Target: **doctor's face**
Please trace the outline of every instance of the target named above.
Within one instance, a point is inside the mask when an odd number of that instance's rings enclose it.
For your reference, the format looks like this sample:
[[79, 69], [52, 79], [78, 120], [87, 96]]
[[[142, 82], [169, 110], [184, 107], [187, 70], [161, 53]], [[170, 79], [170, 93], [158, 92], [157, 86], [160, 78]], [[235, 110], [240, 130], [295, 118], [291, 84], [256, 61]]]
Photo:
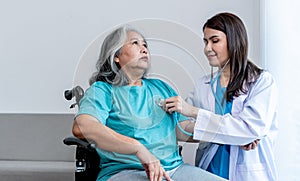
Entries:
[[150, 64], [150, 59], [149, 52], [147, 46], [147, 44], [141, 35], [136, 32], [130, 30], [127, 34], [127, 39], [120, 51], [120, 53], [116, 56], [115, 61], [119, 63], [120, 67], [127, 73], [142, 73], [142, 74], [149, 68]]
[[204, 38], [203, 38], [205, 45], [204, 52], [206, 56], [208, 59], [210, 65], [214, 67], [221, 67], [226, 63], [229, 58], [229, 53], [227, 43], [227, 38], [225, 34], [221, 31], [209, 28], [206, 27], [204, 30]]

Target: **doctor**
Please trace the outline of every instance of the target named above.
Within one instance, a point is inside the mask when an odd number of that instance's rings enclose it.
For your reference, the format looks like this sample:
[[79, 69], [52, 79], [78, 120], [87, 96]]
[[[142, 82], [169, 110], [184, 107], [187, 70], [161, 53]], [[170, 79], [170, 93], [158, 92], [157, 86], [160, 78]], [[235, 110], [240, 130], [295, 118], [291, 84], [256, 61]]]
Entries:
[[[203, 27], [205, 48], [204, 52], [208, 59], [212, 71], [210, 75], [202, 77], [197, 81], [193, 90], [185, 101], [179, 96], [173, 97], [166, 99], [166, 104], [165, 109], [170, 113], [176, 111], [195, 120], [189, 125], [180, 125], [184, 128], [188, 128], [194, 132], [193, 140], [201, 140], [196, 157], [196, 165], [208, 171], [227, 179], [231, 181], [248, 181], [252, 180], [269, 181], [273, 181], [277, 180], [277, 175], [274, 160], [274, 142], [278, 131], [277, 122], [277, 90], [274, 79], [271, 74], [257, 66], [247, 58], [248, 48], [248, 42], [246, 30], [244, 25], [240, 18], [233, 14], [229, 13], [220, 13], [207, 20]], [[212, 67], [217, 67], [218, 71], [214, 72]], [[243, 145], [251, 143], [249, 147], [238, 145]]]

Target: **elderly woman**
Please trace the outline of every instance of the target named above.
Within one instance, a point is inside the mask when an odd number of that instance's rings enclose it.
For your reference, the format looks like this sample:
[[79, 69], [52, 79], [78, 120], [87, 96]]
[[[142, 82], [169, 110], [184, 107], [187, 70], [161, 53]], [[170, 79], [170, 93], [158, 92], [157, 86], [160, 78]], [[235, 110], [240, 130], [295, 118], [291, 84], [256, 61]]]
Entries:
[[184, 164], [178, 150], [176, 136], [176, 123], [186, 120], [186, 117], [180, 115], [174, 116], [165, 112], [156, 102], [160, 99], [165, 99], [172, 96], [176, 96], [175, 91], [165, 83], [157, 79], [147, 79], [144, 77], [150, 65], [150, 57], [148, 48], [144, 37], [137, 30], [124, 26], [117, 29], [108, 35], [103, 42], [99, 58], [97, 64], [97, 70], [90, 79], [90, 85], [80, 103], [80, 109], [76, 116], [73, 128], [73, 134], [80, 138], [85, 138], [94, 140], [97, 144], [98, 153], [101, 158], [100, 166], [101, 170], [98, 176], [98, 180], [110, 180], [115, 181], [122, 180], [144, 180], [159, 181], [163, 179], [170, 180], [209, 180], [223, 180], [223, 179], [191, 165]]

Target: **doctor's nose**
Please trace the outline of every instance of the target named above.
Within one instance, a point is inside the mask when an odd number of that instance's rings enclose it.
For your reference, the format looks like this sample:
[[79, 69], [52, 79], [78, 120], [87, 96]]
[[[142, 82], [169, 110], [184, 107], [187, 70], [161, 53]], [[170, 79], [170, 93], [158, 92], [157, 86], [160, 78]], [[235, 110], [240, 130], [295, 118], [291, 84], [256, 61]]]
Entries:
[[211, 46], [207, 44], [204, 48], [204, 52], [206, 55], [212, 52], [213, 51]]
[[208, 52], [212, 51], [212, 47], [211, 47], [210, 43], [207, 43], [204, 48], [205, 53], [206, 52]]

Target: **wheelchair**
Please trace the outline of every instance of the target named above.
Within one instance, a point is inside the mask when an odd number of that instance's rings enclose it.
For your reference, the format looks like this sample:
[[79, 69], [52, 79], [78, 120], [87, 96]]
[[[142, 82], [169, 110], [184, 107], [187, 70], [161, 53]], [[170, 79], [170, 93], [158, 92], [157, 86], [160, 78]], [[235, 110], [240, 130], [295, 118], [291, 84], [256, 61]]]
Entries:
[[[92, 140], [81, 139], [74, 137], [68, 137], [63, 140], [64, 144], [69, 146], [71, 145], [76, 146], [75, 161], [75, 167], [76, 165], [75, 174], [75, 181], [95, 181], [97, 178], [98, 174], [100, 170], [99, 164], [100, 162], [100, 158], [96, 150], [96, 146], [95, 142], [91, 141]], [[75, 103], [73, 103], [70, 107], [70, 109], [75, 108], [76, 104], [78, 107], [80, 99], [84, 96], [84, 90], [79, 86], [77, 86], [70, 90], [66, 90], [64, 93], [64, 96], [66, 100], [70, 100], [75, 97]]]
[[[64, 139], [63, 142], [65, 145], [72, 146], [76, 146], [75, 159], [75, 167], [76, 165], [75, 174], [75, 181], [95, 181], [97, 178], [98, 174], [100, 171], [100, 159], [101, 159], [97, 153], [96, 148], [97, 146], [95, 142], [91, 140], [81, 139], [72, 136]], [[84, 90], [79, 86], [77, 86], [73, 88], [64, 92], [64, 96], [66, 100], [70, 100], [74, 98], [75, 96], [75, 103], [73, 103], [70, 107], [70, 109], [75, 108], [76, 104], [79, 108], [79, 102], [81, 98], [82, 98], [84, 94]], [[179, 153], [182, 157], [182, 152], [183, 146], [178, 144], [179, 148]]]

